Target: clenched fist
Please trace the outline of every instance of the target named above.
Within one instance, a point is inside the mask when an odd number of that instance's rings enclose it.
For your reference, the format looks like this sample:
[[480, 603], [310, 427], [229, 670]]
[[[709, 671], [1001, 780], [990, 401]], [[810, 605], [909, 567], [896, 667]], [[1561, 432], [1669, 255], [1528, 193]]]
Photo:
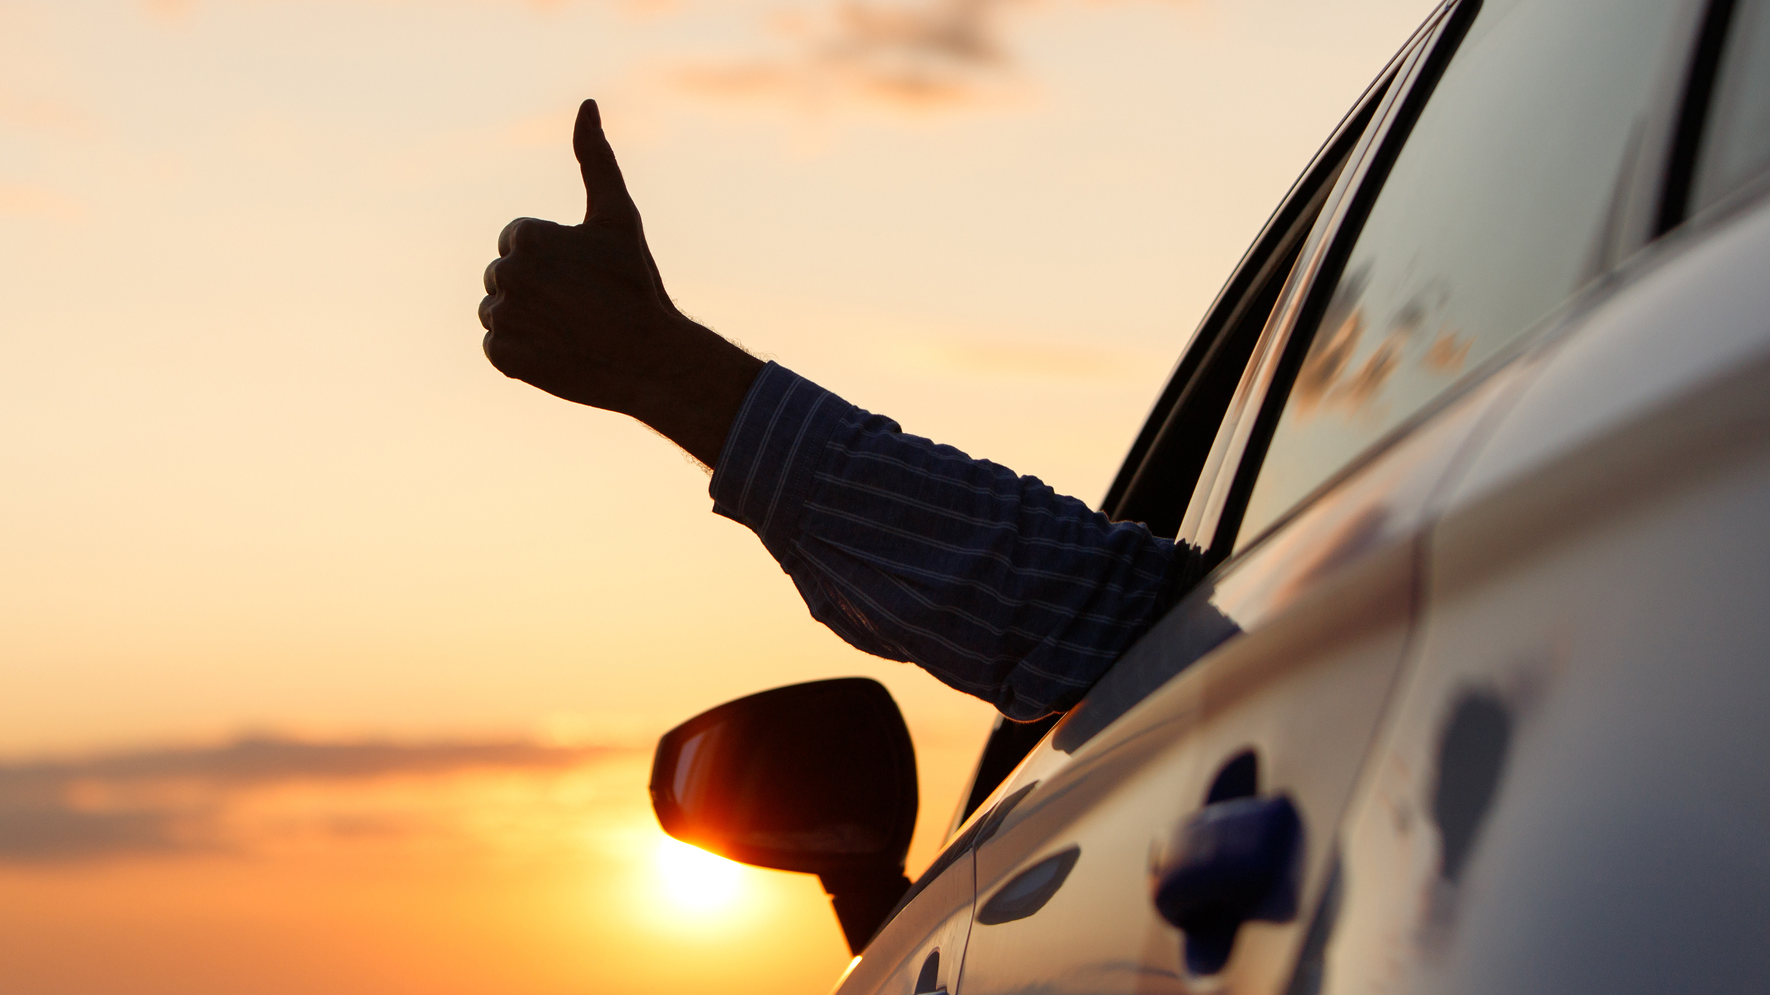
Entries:
[[762, 363], [678, 311], [666, 292], [645, 240], [640, 219], [603, 130], [594, 100], [581, 105], [572, 138], [589, 201], [584, 222], [573, 227], [522, 217], [506, 226], [498, 238], [499, 257], [485, 269], [485, 296], [479, 308], [486, 358], [501, 372], [565, 399], [634, 416], [664, 434], [710, 468], [716, 462], [732, 420]]

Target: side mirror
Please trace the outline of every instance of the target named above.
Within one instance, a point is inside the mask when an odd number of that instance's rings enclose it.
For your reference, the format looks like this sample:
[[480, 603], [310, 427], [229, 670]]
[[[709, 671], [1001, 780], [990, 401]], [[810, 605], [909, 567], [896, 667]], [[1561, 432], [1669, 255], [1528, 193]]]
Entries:
[[900, 712], [884, 686], [867, 678], [846, 678], [791, 685], [738, 699], [700, 714], [663, 735], [656, 750], [649, 790], [660, 825], [670, 836], [745, 864], [817, 874], [831, 900], [851, 951], [859, 953], [909, 887], [903, 869], [919, 803], [914, 750]]

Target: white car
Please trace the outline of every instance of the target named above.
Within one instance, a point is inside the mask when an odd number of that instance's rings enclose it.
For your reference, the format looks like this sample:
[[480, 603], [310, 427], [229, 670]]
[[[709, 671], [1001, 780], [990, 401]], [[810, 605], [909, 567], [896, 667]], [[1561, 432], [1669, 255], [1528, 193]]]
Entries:
[[868, 680], [820, 682], [753, 695], [688, 721], [661, 742], [651, 787], [661, 821], [672, 834], [743, 861], [821, 874], [857, 954], [842, 995], [1046, 993], [1667, 993], [1770, 990], [1770, 0], [1453, 0], [1434, 13], [1372, 85], [1280, 207], [1199, 326], [1104, 503], [1105, 511], [1206, 548], [1215, 566], [1066, 716], [1027, 726], [998, 722], [940, 857], [912, 886], [901, 875], [917, 801], [913, 754], [891, 699]]

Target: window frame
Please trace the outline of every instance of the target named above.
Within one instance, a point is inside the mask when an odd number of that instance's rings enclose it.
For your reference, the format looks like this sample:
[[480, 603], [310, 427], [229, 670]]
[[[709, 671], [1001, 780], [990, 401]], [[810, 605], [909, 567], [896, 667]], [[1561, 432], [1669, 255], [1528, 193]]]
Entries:
[[1691, 216], [1696, 173], [1728, 38], [1734, 26], [1735, 0], [1708, 0], [1682, 86], [1677, 94], [1676, 115], [1654, 222], [1654, 236], [1662, 235], [1679, 226]]
[[1702, 150], [1712, 119], [1717, 88], [1732, 34], [1738, 29], [1737, 0], [1710, 0], [1704, 7], [1702, 32], [1671, 111], [1666, 114], [1675, 130], [1662, 188], [1656, 189], [1655, 235], [1680, 238], [1699, 237], [1770, 194], [1770, 168], [1709, 203], [1700, 205], [1693, 203]]
[[1143, 521], [1156, 535], [1173, 538], [1207, 459], [1210, 434], [1197, 431], [1201, 422], [1217, 426], [1228, 409], [1232, 389], [1244, 372], [1266, 319], [1339, 183], [1369, 143], [1363, 141], [1382, 114], [1383, 99], [1394, 90], [1402, 68], [1419, 49], [1441, 12], [1434, 12], [1399, 49], [1338, 124], [1262, 228], [1192, 334], [1099, 507], [1114, 521]]
[[1408, 134], [1481, 5], [1480, 0], [1450, 0], [1437, 9], [1422, 28], [1418, 42], [1406, 51], [1394, 79], [1346, 170], [1342, 172], [1266, 325], [1212, 446], [1212, 454], [1191, 495], [1177, 538], [1204, 549], [1208, 568], [1230, 555], [1252, 483], [1310, 336], [1293, 334], [1298, 328], [1313, 328], [1325, 311], [1358, 232]]

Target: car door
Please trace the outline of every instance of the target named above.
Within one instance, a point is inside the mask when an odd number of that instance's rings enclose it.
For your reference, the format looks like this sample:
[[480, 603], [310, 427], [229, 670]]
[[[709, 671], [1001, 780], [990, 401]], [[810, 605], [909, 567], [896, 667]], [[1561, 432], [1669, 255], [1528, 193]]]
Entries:
[[[1178, 604], [1039, 745], [994, 796], [1019, 801], [976, 851], [977, 908], [960, 984], [961, 995], [1007, 992], [1281, 991], [1291, 984], [1306, 915], [1326, 889], [1333, 840], [1412, 638], [1426, 535], [1444, 485], [1538, 369], [1527, 347], [1587, 304], [1625, 243], [1614, 231], [1629, 206], [1642, 146], [1654, 143], [1661, 84], [1692, 23], [1689, 5], [1637, 0], [1492, 0], [1457, 4], [1437, 21], [1376, 123], [1369, 153], [1341, 180], [1245, 368], [1179, 525], [1179, 535], [1230, 559]], [[1301, 829], [1288, 866], [1237, 927], [1178, 930], [1155, 909], [1150, 894], [1213, 821], [1283, 802]]]
[[1281, 904], [1291, 910], [1311, 902], [1328, 842], [1324, 830], [1336, 824], [1404, 653], [1412, 616], [1416, 550], [1409, 527], [1453, 450], [1506, 385], [1496, 384], [1344, 483], [1333, 500], [1324, 501], [1186, 597], [1034, 751], [999, 796], [1019, 803], [975, 852], [979, 899], [959, 992], [1183, 992], [1201, 984], [1262, 993], [1282, 989], [1297, 927], [1289, 910], [1243, 924], [1227, 944], [1204, 948], [1162, 919], [1151, 901], [1152, 874], [1192, 814], [1249, 797], [1284, 797], [1296, 810], [1304, 833], [1294, 869], [1299, 885]]
[[1417, 655], [1346, 820], [1335, 883], [1314, 913], [1298, 994], [1441, 991], [1722, 993], [1770, 989], [1770, 863], [1764, 859], [1764, 827], [1769, 821], [1770, 618], [1763, 610], [1770, 560], [1770, 286], [1763, 278], [1770, 247], [1770, 1], [1738, 0], [1710, 5], [1683, 92], [1692, 95], [1671, 148], [1662, 222], [1676, 234], [1630, 268], [1583, 319], [1543, 348], [1541, 373], [1487, 439], [1449, 494], [1433, 537]]

